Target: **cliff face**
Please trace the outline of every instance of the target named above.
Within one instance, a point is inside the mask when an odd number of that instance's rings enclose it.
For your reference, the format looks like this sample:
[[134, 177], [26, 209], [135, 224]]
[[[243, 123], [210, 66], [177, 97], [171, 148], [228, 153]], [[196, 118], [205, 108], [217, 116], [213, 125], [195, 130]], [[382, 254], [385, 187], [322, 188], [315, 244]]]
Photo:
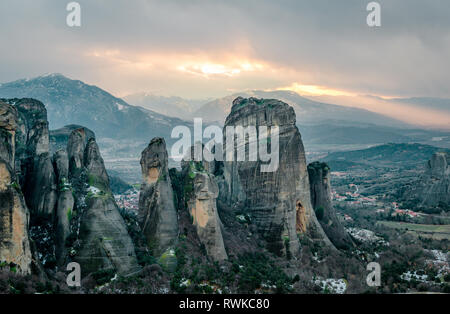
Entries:
[[[222, 224], [219, 217], [217, 207], [217, 198], [219, 193], [219, 189], [214, 176], [210, 171], [214, 168], [214, 162], [208, 162], [182, 161], [183, 172], [184, 190], [184, 195], [189, 213], [191, 217], [192, 223], [196, 227], [196, 232], [201, 242], [205, 247], [207, 253], [214, 261], [221, 261], [227, 259], [227, 256], [222, 235]], [[193, 147], [191, 150], [191, 160], [193, 156]]]
[[333, 244], [338, 248], [347, 248], [353, 245], [352, 241], [340, 222], [332, 205], [331, 199], [330, 170], [327, 164], [318, 162], [314, 162], [308, 165], [308, 171], [311, 190], [311, 201], [317, 217], [326, 234]]
[[[220, 198], [236, 208], [243, 209], [248, 212], [259, 231], [267, 241], [268, 247], [271, 251], [281, 255], [286, 253], [297, 254], [299, 250], [299, 245], [297, 233], [304, 234], [330, 243], [317, 220], [311, 205], [309, 180], [306, 165], [305, 155], [300, 133], [295, 125], [295, 112], [289, 105], [277, 100], [248, 98], [244, 99], [240, 97], [233, 101], [233, 106], [230, 114], [226, 120], [224, 130], [224, 143], [226, 143], [226, 127], [231, 126], [269, 126], [279, 126], [279, 165], [277, 170], [272, 172], [261, 172], [261, 161], [224, 161], [224, 174], [225, 184], [221, 184]], [[245, 147], [247, 159], [248, 159], [249, 144]]]
[[49, 151], [49, 134], [47, 116], [47, 112], [44, 105], [39, 101], [32, 99], [12, 99], [7, 101], [17, 109], [18, 113], [18, 123], [16, 139], [16, 168], [25, 198], [27, 204], [30, 209], [32, 217], [41, 214], [50, 216], [54, 214], [55, 207], [57, 199], [56, 186], [56, 180]]
[[60, 150], [56, 151], [53, 157], [53, 162], [58, 184], [58, 196], [55, 221], [55, 253], [58, 266], [63, 267], [67, 253], [65, 242], [70, 233], [70, 223], [69, 219], [72, 212], [75, 208], [75, 202], [69, 180], [68, 156], [66, 150]]
[[174, 203], [174, 196], [168, 169], [168, 156], [164, 139], [162, 138], [154, 138], [142, 153], [141, 160], [141, 166], [143, 178], [143, 182], [141, 186], [139, 202], [139, 213], [138, 218], [143, 234], [147, 240], [147, 244], [153, 249], [156, 255], [160, 255], [174, 246], [178, 236], [178, 227], [177, 214]]
[[28, 232], [29, 214], [14, 170], [15, 166], [15, 139], [18, 115], [17, 110], [12, 106], [0, 101], [0, 262], [13, 263], [18, 266], [18, 271], [25, 274], [30, 273], [32, 260]]
[[404, 197], [409, 200], [414, 199], [419, 201], [419, 206], [425, 207], [444, 206], [450, 206], [450, 153], [444, 152], [439, 152], [434, 154], [428, 162], [426, 166], [424, 174], [417, 181], [407, 188], [404, 194]]
[[[41, 102], [31, 99], [11, 99], [4, 103], [0, 103], [0, 135], [2, 139], [0, 146], [0, 261], [12, 262], [18, 265], [22, 272], [30, 272], [31, 256], [29, 238], [29, 233], [34, 240], [33, 253], [40, 256], [44, 267], [54, 269], [56, 265], [62, 269], [71, 260], [78, 261], [81, 265], [83, 276], [104, 269], [112, 269], [121, 274], [133, 273], [140, 269], [137, 260], [132, 242], [109, 187], [109, 179], [93, 133], [85, 128], [66, 128], [60, 131], [54, 155], [50, 155], [48, 123], [46, 110]], [[26, 204], [31, 208], [29, 216]], [[66, 135], [68, 129], [71, 135]]]
[[[127, 232], [125, 223], [119, 212], [109, 187], [109, 181], [99, 149], [94, 138], [89, 139], [83, 150], [84, 139], [82, 130], [78, 129], [73, 131], [69, 139], [68, 150], [69, 150], [68, 159], [75, 164], [74, 173], [68, 173], [73, 187], [75, 186], [77, 198], [76, 202], [77, 214], [79, 218], [79, 228], [78, 233], [80, 242], [73, 257], [74, 260], [80, 263], [83, 275], [100, 270], [111, 269], [123, 275], [134, 273], [140, 269], [138, 265], [133, 243]], [[71, 150], [70, 145], [81, 149]], [[81, 160], [77, 160], [80, 156], [84, 156]]]

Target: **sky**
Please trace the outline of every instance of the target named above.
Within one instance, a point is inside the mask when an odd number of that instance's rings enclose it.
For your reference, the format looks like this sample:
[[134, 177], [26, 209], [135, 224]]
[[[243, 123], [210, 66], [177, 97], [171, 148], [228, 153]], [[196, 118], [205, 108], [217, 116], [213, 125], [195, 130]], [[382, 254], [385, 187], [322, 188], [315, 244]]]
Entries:
[[71, 1], [57, 0], [1, 0], [0, 38], [4, 46], [0, 50], [0, 83], [56, 72], [100, 87], [119, 97], [138, 92], [148, 92], [159, 95], [198, 98], [220, 97], [240, 91], [256, 89], [266, 90], [287, 89], [296, 91], [303, 95], [348, 97], [362, 95], [374, 95], [384, 97], [450, 97], [450, 0], [394, 0], [379, 1], [381, 8], [381, 27], [369, 27], [366, 22], [368, 0], [325, 1], [277, 0], [164, 0], [152, 1], [78, 0], [81, 7], [81, 27], [69, 27], [66, 23], [66, 5]]

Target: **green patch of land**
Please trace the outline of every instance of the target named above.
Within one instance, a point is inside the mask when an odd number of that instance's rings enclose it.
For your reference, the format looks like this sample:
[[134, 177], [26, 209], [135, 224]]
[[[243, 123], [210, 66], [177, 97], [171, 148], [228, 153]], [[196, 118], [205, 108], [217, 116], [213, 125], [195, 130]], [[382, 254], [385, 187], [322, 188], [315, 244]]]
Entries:
[[450, 239], [450, 224], [446, 225], [440, 225], [418, 224], [401, 222], [387, 221], [379, 221], [378, 224], [391, 228], [408, 231], [408, 232], [413, 233], [425, 237], [431, 237], [438, 240], [443, 239]]

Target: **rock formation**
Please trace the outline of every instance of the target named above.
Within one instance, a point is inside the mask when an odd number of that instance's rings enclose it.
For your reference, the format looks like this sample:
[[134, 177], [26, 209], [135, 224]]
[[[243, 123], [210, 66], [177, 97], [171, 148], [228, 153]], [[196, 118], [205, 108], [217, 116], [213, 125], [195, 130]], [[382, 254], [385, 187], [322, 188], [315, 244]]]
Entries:
[[433, 154], [433, 155], [426, 165], [425, 171], [416, 182], [406, 188], [403, 196], [407, 200], [417, 200], [419, 207], [439, 207], [450, 208], [450, 153], [446, 152], [440, 152]]
[[[77, 129], [72, 132], [68, 143], [69, 159], [73, 161], [76, 167], [72, 169], [78, 174], [81, 169], [81, 174], [77, 176], [70, 174], [72, 186], [78, 186], [76, 194], [85, 194], [75, 203], [80, 216], [80, 229], [78, 230], [80, 246], [73, 259], [80, 263], [82, 271], [84, 275], [100, 270], [111, 269], [122, 275], [126, 275], [137, 272], [140, 268], [137, 262], [134, 246], [128, 233], [123, 219], [120, 214], [109, 187], [109, 183], [103, 160], [94, 138], [90, 138], [85, 148], [83, 150], [84, 139], [82, 129]], [[86, 188], [84, 191], [81, 178], [85, 178], [84, 184]], [[77, 160], [80, 155], [83, 151], [83, 159]], [[71, 147], [78, 148], [71, 151]]]
[[53, 162], [58, 184], [58, 198], [56, 211], [55, 228], [55, 253], [58, 265], [61, 267], [65, 264], [66, 251], [65, 242], [70, 233], [70, 219], [75, 207], [75, 202], [72, 191], [72, 188], [69, 181], [68, 158], [66, 150], [58, 150], [53, 157]]
[[[226, 127], [231, 126], [255, 127], [264, 126], [279, 126], [279, 165], [275, 172], [261, 172], [262, 161], [248, 161], [249, 141], [245, 147], [247, 161], [230, 161], [225, 158], [224, 167], [224, 176], [226, 184], [221, 185], [220, 197], [231, 206], [245, 211], [251, 216], [252, 222], [256, 224], [258, 230], [267, 241], [268, 249], [277, 254], [297, 254], [299, 250], [299, 244], [297, 233], [306, 234], [311, 237], [319, 239], [331, 245], [317, 220], [311, 205], [309, 183], [304, 150], [300, 134], [295, 124], [295, 114], [293, 109], [288, 105], [278, 100], [237, 97], [233, 102], [232, 110], [226, 120], [224, 130], [224, 146], [226, 142]], [[270, 139], [264, 139], [270, 145]]]
[[142, 153], [140, 162], [143, 176], [143, 182], [141, 186], [139, 202], [139, 211], [138, 220], [149, 247], [153, 249], [154, 254], [158, 256], [174, 246], [178, 236], [178, 227], [177, 214], [174, 202], [174, 196], [168, 169], [168, 156], [165, 142], [163, 138], [154, 138]]
[[[188, 210], [200, 241], [205, 247], [207, 253], [213, 260], [218, 261], [227, 259], [227, 254], [225, 248], [221, 230], [223, 227], [218, 214], [216, 201], [219, 193], [219, 189], [214, 176], [208, 171], [213, 163], [207, 162], [197, 162], [192, 160], [187, 162], [183, 162], [184, 194]], [[191, 157], [193, 151], [191, 149]]]
[[69, 137], [67, 145], [67, 150], [69, 161], [69, 171], [74, 174], [83, 167], [84, 159], [84, 150], [86, 146], [86, 134], [84, 128], [73, 130]]
[[70, 124], [72, 125], [67, 125], [62, 128], [54, 130], [50, 130], [50, 136], [49, 134], [50, 142], [50, 149], [53, 154], [60, 149], [67, 150], [67, 145], [69, 138], [73, 131], [79, 129], [83, 129], [85, 134], [85, 146], [88, 140], [95, 137], [95, 133], [91, 130], [87, 128], [80, 125]]
[[47, 112], [44, 105], [39, 101], [32, 99], [11, 99], [6, 101], [11, 104], [17, 109], [18, 115], [18, 123], [16, 139], [16, 168], [25, 198], [32, 215], [42, 215], [53, 216], [57, 199], [56, 186], [56, 180], [53, 169], [51, 157], [49, 151], [49, 134], [47, 116]]
[[312, 206], [321, 225], [327, 236], [336, 247], [345, 249], [353, 245], [352, 241], [350, 237], [343, 227], [337, 216], [331, 201], [330, 170], [326, 163], [314, 162], [308, 165], [308, 170], [311, 193], [311, 200]]
[[[51, 261], [55, 259], [59, 267], [64, 268], [66, 263], [72, 260], [80, 262], [83, 276], [101, 270], [112, 269], [121, 274], [125, 275], [139, 271], [139, 267], [132, 242], [109, 187], [109, 179], [93, 133], [89, 129], [67, 127], [58, 133], [58, 149], [52, 149], [55, 154], [51, 157], [49, 150], [49, 135], [46, 109], [42, 103], [33, 99], [10, 99], [0, 105], [0, 127], [2, 140], [0, 146], [0, 260], [14, 263], [24, 272], [29, 272], [32, 261], [28, 234], [33, 235], [34, 251], [38, 251], [43, 260], [48, 261], [43, 266], [53, 268], [55, 264]], [[26, 203], [32, 213], [29, 216]], [[42, 266], [34, 264], [38, 269]], [[72, 130], [68, 136], [67, 130]]]
[[12, 263], [17, 265], [19, 273], [30, 273], [32, 258], [28, 234], [29, 214], [19, 185], [15, 173], [15, 139], [18, 115], [16, 108], [10, 105], [0, 101], [0, 262]]

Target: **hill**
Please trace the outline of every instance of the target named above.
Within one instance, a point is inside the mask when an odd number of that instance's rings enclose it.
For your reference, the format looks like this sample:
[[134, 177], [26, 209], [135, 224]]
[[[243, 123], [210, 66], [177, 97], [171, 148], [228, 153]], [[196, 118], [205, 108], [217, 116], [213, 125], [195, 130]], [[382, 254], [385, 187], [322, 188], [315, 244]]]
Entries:
[[112, 95], [96, 86], [86, 84], [81, 81], [68, 78], [60, 74], [52, 74], [29, 79], [23, 79], [0, 85], [0, 98], [36, 98], [45, 104], [48, 114], [49, 125], [51, 129], [61, 128], [70, 124], [82, 125], [94, 131], [99, 138], [129, 139], [147, 139], [156, 136], [170, 137], [171, 128], [175, 125], [186, 124], [182, 120], [168, 117], [146, 109], [130, 105], [123, 100]]
[[426, 161], [436, 152], [448, 150], [428, 145], [413, 143], [415, 144], [408, 144], [402, 143], [398, 144], [392, 143], [376, 146], [366, 149], [361, 150], [338, 152], [334, 152], [327, 155], [323, 160], [326, 161], [343, 161], [360, 164], [364, 164], [372, 166], [385, 167], [414, 167], [425, 164]]

